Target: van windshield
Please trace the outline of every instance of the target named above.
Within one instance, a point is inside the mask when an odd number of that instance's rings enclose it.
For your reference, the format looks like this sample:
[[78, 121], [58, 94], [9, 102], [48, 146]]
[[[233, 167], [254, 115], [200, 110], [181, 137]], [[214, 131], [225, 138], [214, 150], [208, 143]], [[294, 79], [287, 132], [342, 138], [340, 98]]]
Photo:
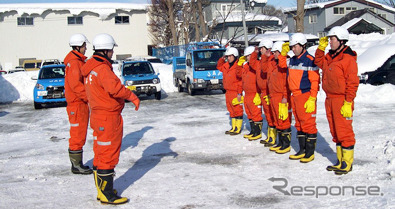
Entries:
[[55, 67], [51, 68], [47, 67], [49, 68], [42, 68], [40, 72], [39, 79], [45, 79], [60, 78], [64, 78], [65, 76], [65, 68], [63, 67]]
[[209, 68], [211, 69], [216, 68], [217, 62], [223, 55], [225, 51], [226, 50], [209, 50], [207, 51], [197, 51], [193, 52], [194, 63], [194, 67], [197, 68]]
[[133, 75], [144, 74], [153, 74], [155, 73], [151, 65], [147, 62], [138, 62], [136, 63], [128, 63], [124, 64], [123, 69], [123, 76]]

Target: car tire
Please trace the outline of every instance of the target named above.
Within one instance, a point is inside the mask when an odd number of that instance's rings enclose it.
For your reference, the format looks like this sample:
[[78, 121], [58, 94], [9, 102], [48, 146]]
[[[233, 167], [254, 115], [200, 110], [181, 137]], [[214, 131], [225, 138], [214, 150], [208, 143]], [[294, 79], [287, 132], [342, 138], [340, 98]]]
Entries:
[[183, 92], [184, 90], [184, 89], [181, 84], [178, 84], [177, 88], [178, 90], [178, 92]]
[[222, 91], [225, 95], [226, 91], [224, 88]]
[[160, 100], [161, 98], [161, 92], [157, 92], [156, 94], [155, 92], [155, 98], [156, 100]]
[[37, 109], [42, 109], [42, 105], [40, 103], [34, 102], [34, 108]]
[[194, 96], [195, 92], [192, 88], [192, 86], [188, 80], [187, 87], [188, 94], [191, 96]]

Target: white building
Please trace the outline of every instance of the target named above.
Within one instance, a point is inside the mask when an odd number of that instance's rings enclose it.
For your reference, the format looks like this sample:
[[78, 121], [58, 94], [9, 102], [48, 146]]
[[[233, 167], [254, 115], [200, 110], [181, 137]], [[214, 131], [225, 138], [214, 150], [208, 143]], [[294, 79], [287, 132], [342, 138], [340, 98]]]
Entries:
[[[81, 33], [85, 34], [91, 43], [96, 34], [103, 33], [107, 33], [112, 35], [119, 46], [114, 49], [114, 54], [113, 59], [118, 59], [131, 56], [142, 56], [148, 54], [148, 47], [151, 43], [147, 26], [148, 18], [146, 4], [114, 3], [39, 3], [35, 4], [0, 4], [0, 64], [7, 70], [15, 67], [21, 65], [24, 59], [32, 58], [41, 59], [59, 59], [63, 61], [64, 57], [71, 49], [68, 44], [69, 38], [73, 33]], [[92, 44], [88, 44], [88, 49], [85, 55], [89, 57], [93, 54]]]

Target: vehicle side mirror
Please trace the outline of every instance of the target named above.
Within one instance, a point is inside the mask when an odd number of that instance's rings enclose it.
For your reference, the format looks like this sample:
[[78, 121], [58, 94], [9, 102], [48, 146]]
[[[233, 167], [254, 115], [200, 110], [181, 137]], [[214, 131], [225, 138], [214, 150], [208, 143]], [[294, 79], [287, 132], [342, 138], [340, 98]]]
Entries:
[[186, 60], [186, 65], [190, 67], [191, 67], [191, 60], [189, 59]]
[[160, 74], [161, 73], [157, 73], [158, 77]]
[[34, 80], [38, 80], [38, 76], [36, 75], [34, 76], [32, 76], [31, 79]]

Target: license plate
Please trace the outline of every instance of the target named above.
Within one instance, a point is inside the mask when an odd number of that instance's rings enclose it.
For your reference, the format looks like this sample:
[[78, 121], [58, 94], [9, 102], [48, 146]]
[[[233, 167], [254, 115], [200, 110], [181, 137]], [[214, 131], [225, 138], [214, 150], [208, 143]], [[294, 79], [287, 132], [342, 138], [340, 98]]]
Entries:
[[38, 91], [37, 94], [39, 96], [47, 96], [47, 91]]
[[53, 94], [53, 98], [61, 98], [61, 94]]
[[128, 86], [127, 88], [132, 91], [135, 91], [136, 90], [136, 86]]
[[219, 79], [212, 79], [210, 80], [211, 84], [218, 84], [219, 83]]

